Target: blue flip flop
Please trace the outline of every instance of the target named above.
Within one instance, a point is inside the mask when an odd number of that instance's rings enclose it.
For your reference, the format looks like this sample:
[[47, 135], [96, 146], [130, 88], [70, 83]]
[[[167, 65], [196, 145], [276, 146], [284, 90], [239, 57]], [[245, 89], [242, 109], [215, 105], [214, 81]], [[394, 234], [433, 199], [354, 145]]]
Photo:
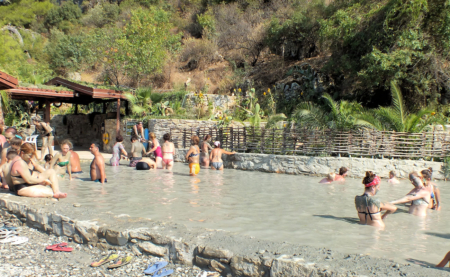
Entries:
[[162, 269], [160, 273], [158, 274], [153, 275], [153, 277], [160, 277], [167, 276], [173, 273], [174, 271], [171, 269]]
[[147, 275], [150, 275], [158, 271], [166, 266], [167, 266], [168, 262], [164, 261], [160, 261], [162, 262], [157, 262], [150, 266], [149, 264], [148, 268], [143, 272]]

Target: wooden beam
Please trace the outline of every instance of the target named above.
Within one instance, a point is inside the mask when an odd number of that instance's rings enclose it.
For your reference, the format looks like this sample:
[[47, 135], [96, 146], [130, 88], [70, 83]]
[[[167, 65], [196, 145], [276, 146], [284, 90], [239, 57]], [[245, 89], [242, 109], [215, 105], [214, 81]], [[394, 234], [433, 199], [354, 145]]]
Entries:
[[116, 127], [116, 136], [120, 134], [120, 99], [117, 99], [117, 110]]
[[50, 121], [50, 109], [51, 105], [50, 101], [47, 100], [45, 103], [44, 122], [49, 123]]

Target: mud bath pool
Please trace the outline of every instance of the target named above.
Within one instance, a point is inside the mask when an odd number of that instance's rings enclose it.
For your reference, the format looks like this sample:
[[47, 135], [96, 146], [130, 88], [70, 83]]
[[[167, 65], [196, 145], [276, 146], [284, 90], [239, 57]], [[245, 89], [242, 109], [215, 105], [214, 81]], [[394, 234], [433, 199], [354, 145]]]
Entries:
[[[448, 219], [450, 215], [448, 205], [450, 192], [445, 182], [439, 182], [443, 206], [441, 212], [430, 211], [428, 217], [423, 219], [407, 214], [407, 207], [401, 206], [396, 213], [387, 217], [385, 231], [378, 231], [371, 227], [357, 224], [357, 216], [354, 205], [354, 196], [363, 192], [363, 187], [360, 179], [349, 179], [343, 184], [326, 185], [317, 183], [322, 178], [233, 170], [221, 172], [203, 169], [197, 177], [187, 176], [188, 168], [186, 164], [176, 163], [173, 173], [161, 170], [151, 171], [137, 171], [124, 165], [117, 167], [106, 166], [108, 183], [103, 185], [89, 181], [88, 166], [83, 164], [84, 173], [79, 175], [72, 181], [64, 180], [60, 187], [69, 194], [67, 201], [71, 203], [80, 203], [83, 208], [100, 213], [109, 212], [117, 215], [124, 214], [161, 221], [169, 221], [184, 224], [189, 227], [220, 229], [266, 240], [318, 247], [324, 247], [346, 253], [360, 253], [394, 260], [398, 262], [416, 262], [420, 261], [436, 264], [449, 249], [443, 247], [450, 237], [448, 230], [450, 226]], [[409, 182], [403, 181], [397, 185], [390, 185], [384, 179], [378, 197], [383, 201], [390, 201], [405, 195], [413, 187]]]

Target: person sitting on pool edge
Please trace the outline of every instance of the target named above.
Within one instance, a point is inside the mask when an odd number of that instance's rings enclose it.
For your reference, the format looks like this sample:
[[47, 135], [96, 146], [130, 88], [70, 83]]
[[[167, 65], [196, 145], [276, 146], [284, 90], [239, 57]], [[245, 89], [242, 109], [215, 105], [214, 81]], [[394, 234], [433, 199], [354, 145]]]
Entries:
[[331, 182], [335, 181], [336, 175], [334, 172], [329, 172], [331, 173], [327, 174], [327, 177], [321, 180], [319, 183], [328, 184], [333, 183]]
[[[33, 172], [29, 167], [28, 163], [33, 163], [32, 158], [36, 154], [33, 146], [29, 143], [24, 143], [20, 148], [20, 155], [16, 156], [11, 162], [11, 173], [10, 171], [13, 186], [9, 188], [19, 196], [34, 197], [43, 197], [66, 198], [68, 194], [60, 192], [55, 171], [51, 169], [41, 173]], [[53, 181], [48, 180], [50, 176]], [[51, 186], [51, 191], [47, 186]]]
[[345, 177], [347, 176], [348, 172], [348, 168], [344, 167], [341, 167], [339, 170], [339, 174], [337, 174], [334, 180], [335, 181], [345, 181]]
[[152, 160], [153, 159], [147, 157], [143, 157], [136, 165], [136, 170], [146, 170], [155, 169], [156, 167], [156, 162]]
[[[359, 219], [360, 219], [360, 224], [368, 225], [382, 228], [386, 227], [383, 221], [389, 213], [390, 214], [394, 213], [397, 209], [397, 207], [389, 203], [383, 203], [378, 199], [374, 197], [380, 189], [380, 178], [371, 171], [367, 171], [365, 176], [362, 182], [365, 187], [364, 194], [360, 196], [355, 196], [355, 204]], [[387, 211], [381, 216], [381, 211]]]
[[399, 182], [399, 181], [396, 177], [396, 173], [394, 171], [390, 171], [389, 174], [389, 178], [388, 183], [394, 184], [398, 184]]
[[428, 206], [431, 202], [431, 195], [430, 191], [426, 190], [423, 184], [423, 177], [420, 173], [416, 172], [409, 173], [409, 178], [412, 184], [415, 188], [412, 190], [404, 197], [394, 201], [391, 201], [391, 204], [400, 204], [405, 203], [412, 202], [409, 208], [409, 213], [418, 216], [426, 216], [427, 214]]
[[186, 155], [186, 160], [188, 160], [189, 164], [190, 171], [189, 175], [194, 176], [198, 174], [200, 170], [199, 158], [200, 150], [198, 146], [199, 142], [199, 137], [194, 135], [191, 139], [191, 145], [189, 150]]
[[89, 149], [90, 151], [94, 156], [94, 158], [90, 166], [90, 172], [91, 180], [95, 182], [99, 182], [103, 184], [107, 182], [105, 170], [105, 164], [104, 159], [99, 150], [99, 145], [96, 143], [92, 143]]
[[230, 155], [236, 154], [236, 152], [229, 152], [225, 150], [220, 148], [220, 143], [219, 141], [215, 141], [214, 144], [215, 148], [211, 151], [209, 159], [210, 159], [211, 163], [211, 169], [216, 170], [223, 170], [223, 163], [222, 156], [223, 154]]

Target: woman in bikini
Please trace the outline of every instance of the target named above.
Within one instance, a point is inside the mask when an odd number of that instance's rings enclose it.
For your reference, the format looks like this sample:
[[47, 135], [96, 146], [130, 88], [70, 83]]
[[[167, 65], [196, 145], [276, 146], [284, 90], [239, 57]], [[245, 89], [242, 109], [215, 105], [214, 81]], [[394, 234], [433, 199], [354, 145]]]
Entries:
[[[355, 204], [359, 219], [360, 219], [360, 224], [368, 225], [380, 228], [384, 228], [385, 226], [383, 219], [385, 219], [388, 214], [394, 213], [398, 208], [389, 203], [383, 203], [378, 199], [374, 197], [380, 189], [380, 178], [371, 171], [367, 171], [365, 176], [362, 182], [365, 187], [364, 194], [360, 196], [355, 196]], [[381, 213], [384, 209], [386, 211], [382, 216]]]
[[161, 148], [162, 148], [162, 155], [163, 153], [162, 161], [162, 165], [163, 169], [165, 169], [172, 170], [173, 166], [173, 162], [175, 150], [174, 144], [170, 141], [171, 137], [169, 133], [167, 133], [163, 135], [164, 142]]
[[209, 142], [211, 138], [211, 134], [210, 136], [209, 134], [204, 137], [204, 141], [201, 143], [200, 147], [201, 151], [200, 156], [200, 162], [201, 166], [208, 167], [209, 167], [210, 162], [209, 157], [209, 151], [213, 149], [209, 143]]
[[192, 176], [194, 176], [198, 174], [200, 170], [199, 157], [200, 150], [198, 146], [199, 142], [199, 137], [194, 135], [191, 139], [191, 146], [185, 157], [188, 162], [189, 162], [190, 174]]
[[430, 191], [426, 190], [423, 184], [423, 176], [419, 173], [413, 172], [409, 174], [409, 178], [411, 182], [415, 188], [412, 190], [404, 197], [395, 201], [390, 202], [395, 205], [403, 203], [412, 202], [409, 209], [409, 213], [418, 216], [426, 216], [427, 214], [428, 206], [431, 202], [431, 195]]
[[152, 152], [154, 152], [156, 164], [157, 164], [157, 168], [160, 169], [162, 168], [162, 158], [163, 158], [162, 154], [161, 147], [154, 133], [152, 132], [150, 133], [149, 134], [149, 138], [151, 141], [153, 146], [147, 154], [149, 154]]
[[48, 148], [49, 154], [53, 155], [53, 149], [52, 147], [54, 138], [53, 134], [53, 130], [49, 124], [44, 122], [43, 122], [40, 116], [35, 116], [30, 119], [35, 126], [37, 134], [38, 132], [42, 138], [41, 156], [39, 160], [43, 160], [46, 149]]
[[119, 135], [117, 135], [116, 138], [116, 142], [112, 148], [113, 152], [112, 159], [111, 157], [110, 162], [111, 166], [119, 166], [121, 158], [121, 154], [123, 154], [126, 158], [128, 155], [122, 143], [123, 141], [123, 136]]
[[71, 157], [71, 153], [70, 150], [71, 146], [71, 142], [67, 140], [63, 140], [60, 145], [61, 149], [61, 152], [57, 153], [52, 159], [50, 163], [50, 168], [54, 168], [58, 175], [62, 178], [64, 178], [66, 172], [66, 168], [69, 175], [69, 180], [72, 180], [72, 174], [70, 161]]
[[431, 209], [440, 210], [441, 208], [441, 204], [440, 191], [439, 189], [433, 181], [432, 183], [432, 169], [430, 166], [430, 168], [422, 170], [421, 173], [424, 179], [424, 183], [425, 189], [429, 191], [431, 195], [431, 202], [428, 207]]
[[[20, 154], [11, 161], [11, 177], [13, 185], [12, 190], [14, 192], [19, 196], [34, 197], [43, 197], [66, 198], [67, 194], [59, 191], [58, 181], [56, 177], [56, 172], [52, 169], [50, 169], [40, 173], [34, 172], [30, 167], [35, 167], [36, 165], [32, 158], [35, 154], [35, 148], [29, 143], [24, 143], [20, 148]], [[50, 190], [45, 186], [50, 186], [52, 190]]]
[[223, 170], [223, 163], [222, 156], [223, 154], [230, 155], [237, 153], [235, 152], [229, 152], [225, 150], [220, 148], [220, 142], [218, 141], [217, 140], [214, 144], [215, 148], [211, 151], [210, 156], [211, 165], [211, 169], [216, 170]]

